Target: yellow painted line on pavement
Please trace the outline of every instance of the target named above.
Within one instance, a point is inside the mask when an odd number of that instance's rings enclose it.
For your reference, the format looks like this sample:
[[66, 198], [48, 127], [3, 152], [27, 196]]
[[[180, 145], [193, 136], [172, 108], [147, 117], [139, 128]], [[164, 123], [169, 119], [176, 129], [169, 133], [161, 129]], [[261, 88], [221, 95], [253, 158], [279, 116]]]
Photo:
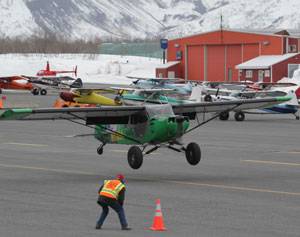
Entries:
[[[151, 181], [155, 181], [164, 183], [186, 185], [202, 187], [209, 187], [219, 189], [223, 189], [237, 191], [257, 192], [262, 193], [268, 193], [280, 195], [299, 196], [300, 196], [300, 192], [293, 192], [279, 191], [267, 189], [251, 188], [226, 185], [216, 184], [203, 183], [193, 182], [189, 182], [172, 180], [150, 179], [145, 179], [129, 178], [129, 180]], [[98, 175], [99, 174], [74, 170], [57, 169], [40, 167], [28, 166], [16, 165], [0, 164], [0, 168], [9, 168], [24, 169], [41, 171], [54, 172], [60, 173], [75, 174], [94, 176]]]
[[52, 172], [63, 173], [74, 174], [91, 175], [95, 175], [97, 174], [86, 172], [74, 170], [56, 169], [50, 168], [38, 167], [30, 166], [16, 165], [0, 164], [0, 167], [5, 168], [9, 168], [26, 169], [32, 170], [45, 171]]
[[285, 195], [296, 196], [300, 196], [300, 192], [291, 192], [279, 191], [267, 189], [249, 188], [245, 187], [231, 186], [215, 184], [201, 183], [188, 182], [178, 181], [167, 181], [170, 183], [180, 184], [185, 185], [189, 185], [206, 187], [210, 187], [215, 188], [232, 190], [237, 191], [247, 191], [254, 192], [267, 193]]
[[10, 143], [3, 143], [1, 144], [12, 145], [25, 146], [40, 147], [46, 147], [49, 145], [43, 144], [34, 144], [20, 143], [8, 142]]
[[255, 163], [266, 164], [279, 165], [294, 166], [300, 166], [300, 163], [296, 163], [284, 162], [268, 161], [262, 160], [242, 160], [242, 162]]

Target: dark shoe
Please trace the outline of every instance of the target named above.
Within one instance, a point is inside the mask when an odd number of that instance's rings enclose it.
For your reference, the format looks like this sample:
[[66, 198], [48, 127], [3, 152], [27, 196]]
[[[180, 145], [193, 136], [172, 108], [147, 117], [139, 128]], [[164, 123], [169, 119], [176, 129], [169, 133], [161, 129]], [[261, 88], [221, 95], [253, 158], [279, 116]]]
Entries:
[[95, 229], [101, 229], [101, 225], [97, 224], [96, 225]]
[[131, 230], [131, 228], [129, 227], [122, 227], [122, 230]]

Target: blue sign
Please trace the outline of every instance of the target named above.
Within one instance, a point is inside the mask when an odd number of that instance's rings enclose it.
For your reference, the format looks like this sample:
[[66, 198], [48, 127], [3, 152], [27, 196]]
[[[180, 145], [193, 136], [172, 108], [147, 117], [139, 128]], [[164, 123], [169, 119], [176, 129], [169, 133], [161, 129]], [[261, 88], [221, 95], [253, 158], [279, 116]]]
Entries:
[[160, 40], [161, 48], [165, 50], [166, 49], [168, 48], [168, 39], [162, 39]]

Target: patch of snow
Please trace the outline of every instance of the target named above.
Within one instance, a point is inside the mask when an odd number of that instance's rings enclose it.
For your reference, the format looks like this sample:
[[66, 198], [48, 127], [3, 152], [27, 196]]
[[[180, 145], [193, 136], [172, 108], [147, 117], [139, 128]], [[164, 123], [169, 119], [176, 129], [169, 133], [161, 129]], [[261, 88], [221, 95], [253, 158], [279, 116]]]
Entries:
[[[126, 76], [138, 77], [155, 77], [155, 68], [161, 64], [161, 60], [153, 58], [129, 56], [107, 55], [70, 54], [2, 54], [0, 57], [0, 77], [5, 76], [22, 75], [35, 76], [38, 71], [46, 68], [46, 62], [49, 61], [51, 70], [73, 70], [77, 65], [78, 69], [77, 77], [80, 77], [84, 83], [96, 83], [119, 84], [129, 85], [133, 81]], [[67, 75], [74, 76], [71, 73]]]

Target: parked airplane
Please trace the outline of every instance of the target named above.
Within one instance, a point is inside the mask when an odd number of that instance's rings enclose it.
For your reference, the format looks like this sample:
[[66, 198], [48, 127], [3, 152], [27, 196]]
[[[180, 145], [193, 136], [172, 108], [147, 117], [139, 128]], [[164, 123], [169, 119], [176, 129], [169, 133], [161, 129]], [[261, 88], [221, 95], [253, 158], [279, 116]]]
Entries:
[[[249, 99], [260, 98], [280, 96], [290, 96], [291, 100], [265, 108], [246, 110], [241, 110], [236, 112], [234, 116], [237, 121], [244, 121], [246, 113], [251, 114], [290, 114], [294, 115], [297, 120], [299, 120], [299, 113], [298, 115], [299, 104], [296, 95], [294, 91], [289, 91], [288, 93], [283, 91], [273, 91], [251, 91], [237, 92], [233, 92], [227, 96], [215, 96], [211, 95], [214, 100], [225, 101], [241, 99]], [[229, 116], [229, 113], [220, 113], [220, 120], [228, 120]]]
[[2, 93], [2, 89], [23, 90], [30, 90], [30, 91], [35, 87], [30, 82], [21, 76], [8, 76], [6, 77], [0, 77], [0, 93]]
[[144, 79], [146, 78], [128, 77], [132, 79], [138, 79], [135, 81], [133, 81], [133, 85], [139, 88], [144, 89], [154, 89], [158, 88], [173, 89], [178, 93], [185, 95], [189, 95], [192, 91], [193, 86], [191, 82], [185, 83], [186, 82], [182, 79], [174, 78], [175, 79], [163, 78], [150, 78]]
[[[219, 116], [219, 113], [229, 111], [236, 109], [244, 110], [254, 105], [256, 107], [266, 107], [286, 101], [290, 99], [289, 97], [280, 97], [276, 98], [269, 98], [202, 103], [195, 103], [176, 105], [165, 104], [155, 105], [121, 106], [107, 106], [91, 108], [65, 108], [59, 109], [53, 108], [49, 109], [45, 108], [36, 109], [28, 108], [4, 110], [0, 116], [0, 120], [54, 120], [59, 119], [66, 120], [95, 129], [94, 137], [102, 143], [97, 150], [100, 156], [103, 152], [103, 148], [107, 143], [132, 145], [129, 149], [127, 154], [128, 162], [131, 168], [136, 169], [140, 168], [143, 162], [143, 157], [162, 147], [168, 148], [177, 152], [184, 152], [188, 163], [192, 165], [198, 164], [201, 158], [201, 151], [199, 145], [193, 142], [185, 146], [181, 141], [182, 136], [198, 128]], [[216, 112], [217, 114], [210, 118], [200, 123], [197, 116], [198, 113], [206, 113], [208, 112]], [[199, 122], [193, 127], [189, 129], [191, 119]], [[81, 124], [78, 120], [82, 120]]]
[[57, 74], [68, 73], [74, 73], [75, 77], [77, 77], [77, 65], [74, 70], [52, 70], [51, 71], [49, 62], [48, 60], [46, 66], [45, 70], [41, 70], [37, 72], [37, 76], [41, 77], [50, 76], [56, 76]]
[[33, 96], [34, 95], [38, 95], [40, 93], [41, 95], [45, 95], [47, 94], [47, 90], [45, 90], [49, 87], [56, 89], [65, 89], [76, 88], [80, 88], [84, 85], [83, 84], [82, 80], [79, 78], [76, 79], [68, 76], [52, 76], [42, 77], [22, 76], [25, 78], [31, 83], [36, 86], [35, 87], [32, 91]]
[[[109, 89], [75, 89], [71, 91], [65, 91], [60, 93], [60, 98], [67, 102], [74, 102], [88, 104], [119, 106], [123, 104], [138, 104], [143, 103], [162, 104], [166, 104], [168, 103], [173, 105], [180, 104], [190, 103], [201, 102], [201, 87], [193, 87], [193, 90], [189, 98], [174, 97], [166, 96], [168, 94], [178, 95], [174, 89], [167, 89], [163, 88], [149, 89], [124, 88], [116, 87], [112, 87]], [[103, 95], [103, 93], [109, 93], [118, 94], [111, 98]]]

